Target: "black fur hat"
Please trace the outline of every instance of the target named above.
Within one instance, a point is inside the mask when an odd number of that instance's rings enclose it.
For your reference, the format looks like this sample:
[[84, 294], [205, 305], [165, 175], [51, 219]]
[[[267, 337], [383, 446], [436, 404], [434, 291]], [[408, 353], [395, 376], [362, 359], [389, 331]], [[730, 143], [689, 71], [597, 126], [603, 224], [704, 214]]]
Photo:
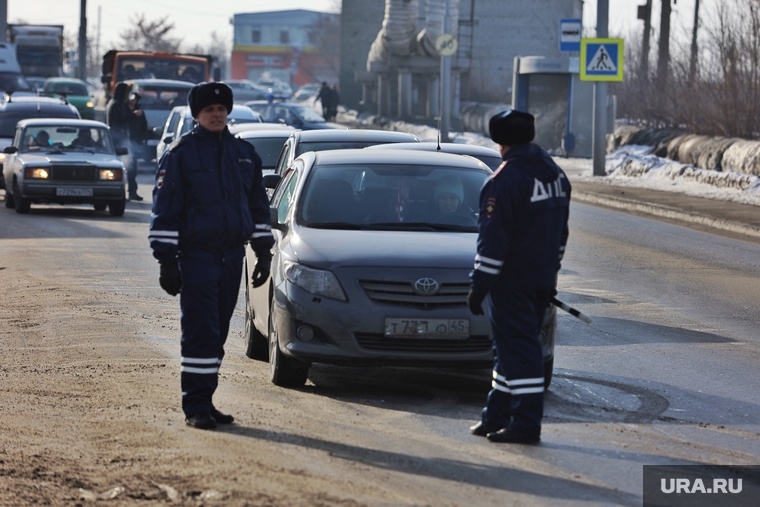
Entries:
[[492, 140], [499, 145], [513, 146], [530, 143], [535, 138], [535, 121], [534, 116], [528, 113], [515, 110], [505, 110], [493, 116], [489, 121], [489, 133]]
[[231, 112], [233, 103], [233, 94], [231, 88], [223, 82], [211, 82], [209, 83], [200, 83], [193, 87], [188, 94], [187, 99], [193, 118], [197, 118], [201, 110], [208, 106], [215, 104], [222, 104], [226, 109], [228, 114]]

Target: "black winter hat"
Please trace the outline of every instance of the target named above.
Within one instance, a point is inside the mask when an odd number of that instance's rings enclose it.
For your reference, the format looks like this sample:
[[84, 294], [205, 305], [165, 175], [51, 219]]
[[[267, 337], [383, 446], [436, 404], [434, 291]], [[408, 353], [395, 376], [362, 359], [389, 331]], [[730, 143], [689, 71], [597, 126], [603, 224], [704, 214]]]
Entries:
[[228, 114], [231, 112], [233, 103], [233, 94], [231, 88], [223, 82], [211, 82], [209, 83], [200, 83], [193, 87], [188, 94], [187, 99], [193, 118], [196, 118], [202, 109], [214, 104], [222, 104], [226, 109]]
[[489, 121], [489, 133], [492, 140], [497, 144], [509, 146], [513, 146], [530, 143], [535, 138], [535, 121], [534, 116], [528, 113], [515, 110], [505, 110], [493, 116]]

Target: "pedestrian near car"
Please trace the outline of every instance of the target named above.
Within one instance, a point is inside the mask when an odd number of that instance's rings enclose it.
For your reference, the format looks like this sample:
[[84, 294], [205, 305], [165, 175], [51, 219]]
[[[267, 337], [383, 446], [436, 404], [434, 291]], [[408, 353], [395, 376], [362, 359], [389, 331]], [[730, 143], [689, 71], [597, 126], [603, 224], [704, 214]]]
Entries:
[[[119, 82], [116, 86], [112, 97], [109, 101], [106, 107], [106, 122], [110, 127], [113, 142], [116, 147], [130, 148], [130, 126], [133, 120], [135, 114], [129, 107], [128, 102], [131, 89], [130, 85], [124, 82]], [[131, 169], [131, 162], [128, 158], [134, 155], [131, 154], [123, 158], [127, 169], [128, 189], [129, 196], [136, 195], [136, 174]]]
[[128, 107], [131, 113], [129, 117], [129, 143], [130, 147], [129, 160], [127, 171], [128, 179], [128, 196], [130, 200], [139, 201], [144, 200], [137, 192], [137, 177], [139, 160], [146, 150], [146, 145], [148, 134], [148, 125], [146, 117], [141, 107], [141, 97], [139, 93], [134, 92], [129, 94], [128, 103]]
[[486, 437], [493, 442], [534, 444], [540, 441], [543, 412], [544, 380], [542, 347], [539, 336], [544, 314], [556, 289], [557, 276], [568, 237], [568, 221], [571, 186], [565, 174], [542, 148], [532, 143], [535, 133], [534, 117], [526, 112], [507, 110], [493, 116], [489, 122], [490, 138], [499, 145], [503, 163], [481, 188], [477, 248], [468, 301], [469, 310], [476, 315], [483, 315], [482, 303], [489, 295], [488, 312], [493, 334], [494, 360], [492, 386], [479, 422], [469, 429], [473, 434]]
[[313, 100], [315, 104], [319, 99], [322, 109], [322, 116], [328, 121], [330, 121], [334, 98], [334, 91], [326, 82], [322, 82], [319, 91]]
[[193, 129], [172, 144], [159, 162], [153, 194], [153, 206], [149, 237], [154, 256], [160, 264], [159, 285], [172, 296], [179, 294], [181, 314], [181, 376], [182, 408], [188, 425], [202, 429], [213, 429], [219, 424], [231, 424], [235, 418], [218, 410], [212, 400], [218, 385], [218, 377], [231, 318], [237, 302], [245, 252], [245, 244], [249, 243], [256, 255], [252, 284], [259, 287], [268, 278], [273, 243], [267, 197], [262, 180], [261, 159], [251, 144], [232, 135], [226, 125], [233, 102], [232, 90], [223, 82], [199, 83], [188, 93], [188, 106], [197, 123]]

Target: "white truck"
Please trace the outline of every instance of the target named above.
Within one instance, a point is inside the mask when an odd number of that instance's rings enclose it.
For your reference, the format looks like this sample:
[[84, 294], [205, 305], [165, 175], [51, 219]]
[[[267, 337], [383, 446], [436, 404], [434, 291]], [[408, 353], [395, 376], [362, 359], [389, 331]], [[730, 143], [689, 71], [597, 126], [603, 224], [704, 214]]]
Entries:
[[7, 41], [16, 46], [16, 56], [23, 75], [28, 78], [34, 77], [43, 78], [63, 76], [63, 39], [64, 27], [60, 25], [43, 25], [9, 24]]

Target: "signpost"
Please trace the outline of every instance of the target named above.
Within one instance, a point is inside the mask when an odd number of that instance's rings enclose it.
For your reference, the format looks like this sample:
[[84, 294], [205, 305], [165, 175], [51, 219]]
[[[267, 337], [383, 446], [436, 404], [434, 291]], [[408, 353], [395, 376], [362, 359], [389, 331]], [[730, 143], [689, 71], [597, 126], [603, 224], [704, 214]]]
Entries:
[[624, 54], [624, 48], [623, 39], [599, 38], [594, 39], [582, 39], [580, 45], [580, 79], [583, 81], [595, 81], [618, 82], [623, 80]]

